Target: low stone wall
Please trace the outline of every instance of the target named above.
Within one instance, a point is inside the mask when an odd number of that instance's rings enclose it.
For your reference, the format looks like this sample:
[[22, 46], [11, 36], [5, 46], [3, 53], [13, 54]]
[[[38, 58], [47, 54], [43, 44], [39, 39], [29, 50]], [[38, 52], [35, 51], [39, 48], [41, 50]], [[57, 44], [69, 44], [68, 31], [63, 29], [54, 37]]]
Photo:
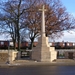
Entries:
[[9, 60], [11, 64], [15, 59], [16, 59], [18, 55], [18, 51], [12, 50], [7, 51], [9, 50], [0, 50], [0, 62], [4, 62], [4, 63], [8, 61]]
[[7, 53], [0, 53], [0, 62], [2, 62], [2, 63], [7, 61], [8, 55]]
[[75, 59], [75, 52], [70, 52], [68, 51], [64, 53], [65, 57], [65, 58], [70, 59]]
[[75, 59], [75, 49], [57, 49], [55, 50], [59, 52], [59, 56], [61, 53], [63, 55], [64, 53], [64, 58], [69, 59]]

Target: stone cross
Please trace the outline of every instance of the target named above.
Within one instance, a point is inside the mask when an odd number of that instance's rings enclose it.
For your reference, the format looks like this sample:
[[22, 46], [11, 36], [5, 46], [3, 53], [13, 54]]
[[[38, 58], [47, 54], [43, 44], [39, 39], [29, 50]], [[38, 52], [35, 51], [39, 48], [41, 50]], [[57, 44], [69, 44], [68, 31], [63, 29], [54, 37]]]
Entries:
[[42, 11], [42, 20], [41, 31], [41, 35], [45, 37], [45, 12], [46, 10], [44, 5], [41, 7], [43, 8], [38, 10], [41, 11]]

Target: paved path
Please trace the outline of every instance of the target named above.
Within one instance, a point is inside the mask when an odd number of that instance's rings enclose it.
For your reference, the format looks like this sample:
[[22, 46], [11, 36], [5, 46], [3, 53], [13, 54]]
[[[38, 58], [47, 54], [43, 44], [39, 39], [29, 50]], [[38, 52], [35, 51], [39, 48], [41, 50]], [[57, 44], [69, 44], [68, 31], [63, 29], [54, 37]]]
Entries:
[[10, 64], [2, 63], [4, 64], [0, 63], [0, 67], [8, 67], [21, 66], [41, 66], [45, 65], [54, 66], [52, 65], [56, 66], [65, 65], [65, 66], [70, 65], [75, 65], [75, 60], [67, 59], [58, 59], [52, 62], [40, 62], [29, 60], [17, 60]]

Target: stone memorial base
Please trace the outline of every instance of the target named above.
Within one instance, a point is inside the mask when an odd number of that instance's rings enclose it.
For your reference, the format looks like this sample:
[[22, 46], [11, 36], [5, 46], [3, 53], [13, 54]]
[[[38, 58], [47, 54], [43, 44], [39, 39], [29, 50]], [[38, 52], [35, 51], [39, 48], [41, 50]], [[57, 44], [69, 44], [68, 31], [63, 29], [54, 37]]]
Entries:
[[38, 45], [32, 49], [32, 60], [44, 62], [51, 62], [56, 59], [57, 59], [57, 52], [56, 52], [54, 47], [50, 47], [50, 45], [48, 43], [48, 37], [40, 37], [39, 40]]

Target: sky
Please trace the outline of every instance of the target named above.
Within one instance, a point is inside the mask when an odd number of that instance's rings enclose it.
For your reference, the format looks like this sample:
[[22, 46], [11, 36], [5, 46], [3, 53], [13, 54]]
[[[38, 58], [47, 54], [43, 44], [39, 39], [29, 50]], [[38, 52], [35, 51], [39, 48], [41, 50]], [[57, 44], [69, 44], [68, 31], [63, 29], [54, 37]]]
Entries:
[[[68, 13], [73, 14], [75, 18], [75, 0], [60, 0], [62, 4], [66, 9]], [[75, 42], [75, 32], [74, 31], [70, 31], [68, 32], [64, 32], [64, 36], [61, 37], [63, 38], [57, 39], [55, 41], [59, 42], [63, 41], [68, 42]], [[7, 39], [7, 38], [8, 37], [4, 38], [4, 35], [0, 37], [0, 40]], [[6, 0], [4, 0], [4, 1], [5, 1]]]
[[[75, 17], [75, 0], [60, 0], [65, 8], [66, 8], [66, 11], [71, 14]], [[75, 32], [74, 31], [70, 31], [68, 32], [64, 32], [64, 36], [62, 36], [62, 38], [54, 40], [56, 41], [60, 41], [71, 42], [75, 42]]]
[[65, 5], [67, 12], [72, 13], [75, 17], [75, 7], [74, 9], [75, 5], [75, 0], [60, 0], [62, 3], [64, 7]]

